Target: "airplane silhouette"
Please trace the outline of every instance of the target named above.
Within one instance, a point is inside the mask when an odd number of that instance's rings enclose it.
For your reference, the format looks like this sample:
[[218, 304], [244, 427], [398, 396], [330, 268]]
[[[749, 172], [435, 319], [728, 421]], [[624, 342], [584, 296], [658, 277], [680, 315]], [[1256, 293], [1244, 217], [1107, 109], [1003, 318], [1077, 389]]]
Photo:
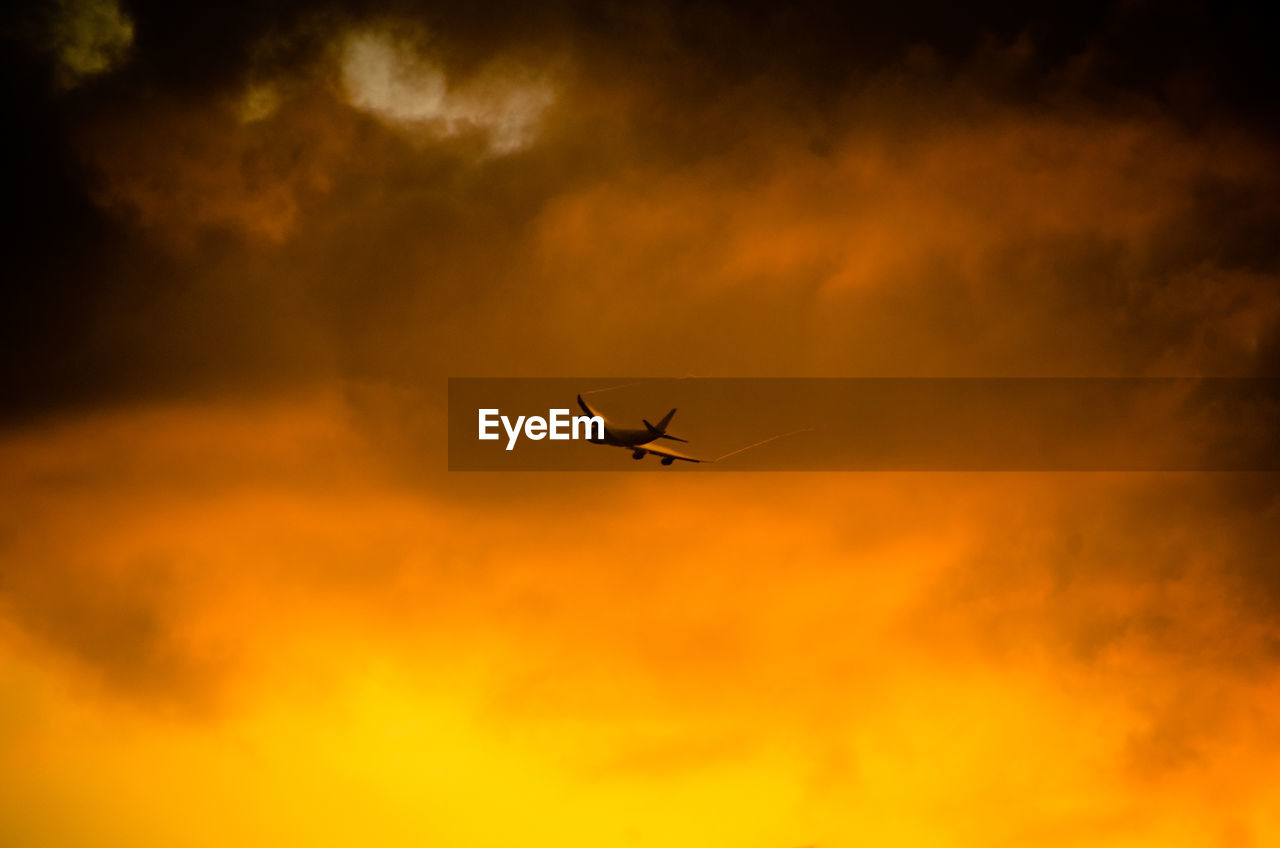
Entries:
[[714, 461], [693, 457], [676, 450], [656, 445], [659, 440], [666, 440], [687, 443], [687, 440], [668, 434], [666, 429], [677, 410], [672, 408], [656, 425], [642, 419], [645, 429], [626, 429], [613, 426], [601, 415], [590, 408], [580, 393], [577, 398], [578, 406], [589, 416], [599, 416], [605, 423], [602, 438], [589, 439], [590, 443], [614, 446], [632, 450], [632, 459], [639, 460], [650, 454], [661, 457], [661, 465], [670, 466], [677, 460], [694, 463]]

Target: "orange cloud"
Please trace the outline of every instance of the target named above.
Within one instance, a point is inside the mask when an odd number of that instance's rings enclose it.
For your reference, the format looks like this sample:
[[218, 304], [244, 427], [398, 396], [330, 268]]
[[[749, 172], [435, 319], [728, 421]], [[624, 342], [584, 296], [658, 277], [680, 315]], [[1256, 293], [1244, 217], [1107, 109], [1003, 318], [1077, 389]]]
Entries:
[[[640, 475], [403, 476], [401, 456], [336, 392], [251, 407], [208, 404], [129, 411], [8, 437], [3, 445], [5, 666], [23, 690], [6, 738], [12, 755], [0, 777], [34, 812], [9, 818], [10, 833], [52, 833], [39, 811], [61, 802], [87, 809], [84, 826], [129, 841], [305, 839], [335, 845], [361, 830], [380, 840], [417, 838], [480, 846], [525, 839], [585, 844], [855, 844], [869, 835], [898, 844], [1192, 844], [1273, 834], [1276, 686], [1266, 647], [1275, 636], [1249, 565], [1274, 505], [1245, 509], [1215, 475]], [[150, 625], [145, 643], [111, 638], [112, 623], [141, 609]], [[175, 770], [190, 777], [167, 791], [166, 813], [151, 811], [156, 786]], [[236, 811], [191, 831], [213, 802]], [[86, 756], [97, 764], [93, 774], [67, 778]], [[568, 813], [566, 797], [581, 799], [589, 813]]]

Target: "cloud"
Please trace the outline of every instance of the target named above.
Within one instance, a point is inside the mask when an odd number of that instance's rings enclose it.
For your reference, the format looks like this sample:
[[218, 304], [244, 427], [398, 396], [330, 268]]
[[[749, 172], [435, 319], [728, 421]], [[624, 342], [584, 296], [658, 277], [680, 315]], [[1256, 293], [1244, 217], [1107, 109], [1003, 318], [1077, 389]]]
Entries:
[[269, 243], [281, 243], [294, 232], [301, 202], [306, 195], [326, 193], [349, 142], [352, 128], [320, 95], [305, 90], [286, 103], [273, 87], [257, 87], [238, 102], [166, 103], [162, 109], [143, 103], [122, 104], [118, 112], [87, 127], [81, 140], [85, 156], [101, 177], [95, 198], [103, 207], [172, 243], [189, 244], [206, 231], [231, 231]]
[[[23, 387], [0, 429], [1, 796], [21, 799], [0, 826], [24, 843], [184, 844], [199, 820], [212, 842], [493, 844], [849, 844], [1261, 844], [1277, 841], [1276, 505], [1274, 475], [447, 475], [443, 467], [443, 377], [461, 374], [1273, 374], [1280, 349], [1275, 141], [1221, 65], [1240, 37], [1195, 20], [1176, 51], [1138, 6], [1048, 33], [1019, 8], [988, 17], [905, 6], [852, 12], [803, 3], [741, 11], [711, 4], [580, 8], [546, 4], [299, 16], [279, 5], [203, 10], [183, 4], [129, 5], [138, 33], [124, 73], [59, 94], [16, 80], [22, 190], [6, 196], [23, 237], [4, 318], [12, 340], [2, 387]], [[1166, 73], [1205, 60], [1210, 98], [1188, 111], [1165, 96]], [[585, 813], [549, 815], [571, 796]]]
[[51, 34], [52, 44], [65, 85], [74, 85], [84, 78], [104, 73], [116, 66], [126, 57], [134, 41], [134, 25], [132, 19], [122, 11], [115, 0], [59, 0]]
[[[503, 842], [512, 822], [473, 814], [465, 799], [521, 797], [548, 785], [603, 803], [613, 819], [646, 828], [640, 844], [698, 844], [681, 812], [654, 816], [649, 803], [679, 787], [680, 808], [709, 823], [731, 813], [743, 832], [772, 831], [780, 844], [847, 841], [865, 833], [868, 816], [887, 840], [962, 835], [955, 843], [1096, 844], [1101, 839], [1178, 845], [1164, 829], [1176, 809], [1188, 844], [1227, 827], [1266, 838], [1272, 826], [1260, 818], [1277, 761], [1273, 611], [1253, 607], [1260, 545], [1276, 501], [1254, 502], [1216, 475], [712, 475], [404, 475], [407, 445], [383, 438], [340, 393], [255, 405], [206, 403], [132, 410], [8, 437], [0, 444], [5, 621], [21, 635], [0, 639], [0, 661], [74, 682], [75, 699], [47, 695], [15, 756], [20, 767], [93, 754], [101, 769], [81, 790], [138, 815], [147, 805], [109, 778], [181, 762], [213, 782], [220, 775], [276, 800], [263, 815], [290, 833], [319, 820], [336, 832], [363, 818], [359, 799], [303, 817], [292, 808], [312, 781], [364, 786], [386, 806], [376, 825], [387, 833], [452, 832], [464, 845]], [[549, 816], [529, 809], [518, 824], [599, 842], [597, 821]], [[423, 820], [421, 792], [463, 805]], [[183, 785], [170, 802], [200, 808], [204, 790]], [[366, 386], [367, 402], [404, 403], [404, 394]], [[85, 715], [110, 731], [75, 737]], [[111, 742], [126, 728], [131, 755]], [[740, 798], [756, 791], [762, 800], [744, 811]], [[402, 806], [393, 787], [415, 787]], [[217, 834], [244, 823], [219, 819]]]
[[[528, 67], [557, 67], [555, 99], [529, 124], [518, 109], [508, 116], [522, 141], [521, 156], [493, 155], [506, 125], [468, 99], [490, 79], [500, 92], [524, 91], [508, 69], [521, 53], [493, 44], [471, 45], [468, 62], [420, 29], [344, 25], [319, 28], [316, 52], [287, 66], [258, 67], [229, 86], [186, 97], [128, 95], [76, 125], [76, 147], [94, 175], [92, 196], [130, 239], [178, 246], [183, 256], [164, 276], [150, 266], [101, 291], [100, 332], [68, 339], [81, 356], [128, 391], [146, 390], [148, 371], [184, 373], [196, 392], [205, 381], [351, 377], [410, 382], [462, 361], [472, 373], [506, 373], [514, 361], [531, 374], [552, 373], [1230, 375], [1262, 374], [1278, 348], [1280, 311], [1266, 236], [1280, 213], [1272, 198], [1280, 170], [1263, 141], [1236, 127], [1186, 128], [1146, 100], [1125, 111], [1091, 101], [1070, 78], [1034, 109], [1009, 98], [998, 83], [1027, 72], [1024, 44], [1012, 71], [984, 51], [954, 68], [913, 55], [821, 99], [784, 76], [747, 78], [709, 104], [658, 77], [620, 73], [587, 42], [565, 57], [521, 60]], [[170, 292], [139, 312], [116, 308], [116, 289]], [[240, 338], [239, 349], [212, 361], [189, 338]], [[140, 313], [151, 333], [131, 331]], [[769, 342], [742, 346], [742, 335]]]
[[271, 118], [279, 109], [281, 104], [281, 94], [277, 86], [267, 83], [258, 83], [248, 86], [237, 102], [236, 106], [238, 116], [242, 123], [253, 123]]
[[555, 99], [549, 83], [520, 68], [493, 63], [462, 82], [448, 80], [444, 68], [417, 51], [410, 40], [385, 30], [366, 30], [346, 34], [341, 47], [342, 78], [350, 104], [402, 128], [415, 128], [444, 139], [468, 132], [480, 132], [487, 138], [489, 150], [494, 156], [512, 153], [527, 147], [534, 140], [541, 115]]

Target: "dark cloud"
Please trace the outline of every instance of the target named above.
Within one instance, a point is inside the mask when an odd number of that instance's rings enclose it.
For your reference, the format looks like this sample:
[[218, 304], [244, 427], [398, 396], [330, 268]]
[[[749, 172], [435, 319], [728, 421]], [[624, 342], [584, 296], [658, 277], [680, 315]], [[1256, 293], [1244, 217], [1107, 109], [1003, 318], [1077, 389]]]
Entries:
[[[4, 75], [16, 127], [5, 162], [11, 218], [5, 316], [8, 416], [106, 399], [329, 374], [413, 379], [414, 370], [488, 369], [495, 360], [470, 352], [456, 317], [499, 309], [513, 297], [556, 351], [539, 367], [562, 370], [580, 354], [560, 337], [584, 282], [543, 278], [527, 245], [572, 198], [630, 183], [618, 209], [659, 207], [669, 186], [711, 193], [738, 180], [736, 204], [827, 159], [927, 173], [912, 151], [943, 158], [950, 190], [982, 195], [953, 224], [962, 228], [1009, 203], [1025, 175], [979, 159], [985, 124], [997, 144], [1002, 122], [1024, 169], [1042, 155], [1045, 169], [1080, 167], [1073, 181], [1045, 188], [1074, 195], [1097, 183], [1097, 206], [1070, 206], [1079, 233], [1008, 232], [976, 272], [993, 281], [967, 331], [955, 290], [955, 250], [921, 244], [920, 269], [835, 304], [862, 338], [918, 333], [971, 342], [995, 308], [998, 336], [970, 367], [1001, 370], [1011, 361], [1043, 361], [1045, 370], [1191, 368], [1258, 374], [1274, 337], [1266, 288], [1274, 272], [1275, 169], [1262, 102], [1275, 86], [1269, 63], [1259, 63], [1269, 12], [1253, 8], [1110, 6], [944, 10], [904, 4], [857, 10], [834, 5], [513, 4], [490, 7], [246, 5], [220, 8], [137, 3], [122, 7], [136, 34], [126, 60], [69, 91], [56, 86], [39, 34], [51, 19], [32, 6], [12, 10]], [[529, 150], [484, 161], [475, 133], [426, 143], [346, 104], [336, 50], [345, 33], [370, 28], [413, 34], [456, 89], [499, 60], [551, 73], [557, 93]], [[603, 322], [598, 336], [650, 338], [705, 367], [757, 366], [662, 339], [716, 313], [748, 332], [764, 316], [807, 309], [795, 286], [817, 285], [840, 258], [824, 245], [802, 246], [788, 267], [765, 267], [733, 297], [690, 302], [676, 293], [684, 252], [735, 248], [713, 222], [726, 214], [712, 202], [689, 223], [689, 247], [661, 233], [582, 233], [633, 286], [647, 280], [682, 309], [627, 328]], [[1118, 219], [1089, 228], [1086, 216], [1107, 214], [1111, 189], [1128, 192], [1134, 220], [1144, 199], [1164, 221], [1140, 236]], [[1112, 348], [1107, 362], [1056, 361], [1039, 339], [1080, 350]], [[885, 367], [852, 348], [819, 367]], [[243, 101], [256, 85], [270, 115], [246, 124]], [[1231, 321], [1258, 323], [1247, 351], [1237, 351]], [[497, 346], [516, 329], [497, 318], [479, 338]], [[1169, 295], [1188, 284], [1237, 292], [1218, 305], [1206, 291]], [[637, 356], [608, 367], [667, 368], [673, 362]], [[1107, 152], [1104, 139], [1134, 136], [1143, 146]], [[1064, 299], [1069, 320], [1043, 315]], [[792, 215], [812, 215], [797, 194]], [[1072, 200], [1044, 195], [1046, 210]]]

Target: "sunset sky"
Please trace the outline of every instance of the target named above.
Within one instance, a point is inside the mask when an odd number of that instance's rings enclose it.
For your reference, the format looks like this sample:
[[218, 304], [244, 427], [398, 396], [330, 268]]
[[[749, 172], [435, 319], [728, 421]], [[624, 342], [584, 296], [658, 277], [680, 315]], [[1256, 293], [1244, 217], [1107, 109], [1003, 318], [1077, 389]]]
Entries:
[[1276, 10], [1260, 4], [919, 4], [568, 2], [475, 4], [45, 0], [0, 11], [6, 126], [0, 380], [0, 846], [348, 846], [718, 848], [1280, 845], [1280, 478], [1274, 473], [465, 473], [446, 470], [449, 377], [912, 377], [1280, 377], [1280, 72]]

